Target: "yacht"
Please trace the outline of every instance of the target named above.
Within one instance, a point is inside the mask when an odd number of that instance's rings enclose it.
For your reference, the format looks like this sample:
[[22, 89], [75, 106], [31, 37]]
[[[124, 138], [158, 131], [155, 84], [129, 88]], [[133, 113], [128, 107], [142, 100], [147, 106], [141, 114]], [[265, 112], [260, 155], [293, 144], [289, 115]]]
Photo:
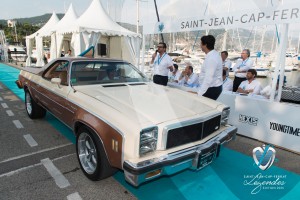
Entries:
[[9, 59], [11, 59], [15, 61], [24, 62], [26, 62], [27, 55], [24, 47], [22, 46], [13, 45], [9, 45], [8, 48], [8, 49], [10, 53], [7, 54], [11, 54], [7, 56], [9, 56]]

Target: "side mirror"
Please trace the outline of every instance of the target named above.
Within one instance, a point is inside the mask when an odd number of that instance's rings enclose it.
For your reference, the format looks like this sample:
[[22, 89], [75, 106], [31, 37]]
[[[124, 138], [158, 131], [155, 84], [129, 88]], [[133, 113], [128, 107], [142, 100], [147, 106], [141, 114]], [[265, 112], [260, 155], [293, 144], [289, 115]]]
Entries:
[[56, 84], [60, 84], [61, 83], [61, 79], [59, 78], [52, 78], [51, 81], [51, 83]]
[[62, 78], [52, 78], [51, 81], [51, 83], [56, 84], [57, 84], [60, 89], [61, 79]]

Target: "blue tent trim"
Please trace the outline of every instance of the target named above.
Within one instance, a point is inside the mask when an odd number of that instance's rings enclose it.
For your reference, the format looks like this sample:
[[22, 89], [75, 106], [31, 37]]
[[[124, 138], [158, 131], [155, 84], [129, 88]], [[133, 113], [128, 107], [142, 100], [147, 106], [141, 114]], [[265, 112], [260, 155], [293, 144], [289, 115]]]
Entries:
[[94, 51], [95, 53], [94, 48], [94, 46], [90, 46], [89, 48], [84, 51], [80, 54], [78, 55], [81, 56], [92, 55], [93, 58], [94, 56]]

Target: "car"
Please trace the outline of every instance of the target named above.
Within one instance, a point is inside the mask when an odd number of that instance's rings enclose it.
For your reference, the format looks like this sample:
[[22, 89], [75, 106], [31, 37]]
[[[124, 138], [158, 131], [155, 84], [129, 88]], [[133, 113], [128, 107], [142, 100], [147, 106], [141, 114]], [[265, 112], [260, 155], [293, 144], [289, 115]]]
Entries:
[[31, 119], [43, 118], [47, 111], [51, 113], [74, 131], [76, 138], [76, 150], [79, 163], [84, 174], [91, 180], [100, 180], [112, 175], [119, 169], [124, 171], [126, 181], [135, 186], [162, 176], [174, 174], [188, 168], [199, 170], [212, 162], [219, 154], [221, 145], [234, 139], [237, 129], [227, 124], [230, 108], [225, 105], [216, 101], [177, 89], [155, 84], [147, 79], [144, 74], [131, 64], [123, 60], [74, 57], [62, 57], [52, 61], [42, 68], [36, 68], [26, 67], [21, 70], [16, 84], [25, 91], [25, 110]]

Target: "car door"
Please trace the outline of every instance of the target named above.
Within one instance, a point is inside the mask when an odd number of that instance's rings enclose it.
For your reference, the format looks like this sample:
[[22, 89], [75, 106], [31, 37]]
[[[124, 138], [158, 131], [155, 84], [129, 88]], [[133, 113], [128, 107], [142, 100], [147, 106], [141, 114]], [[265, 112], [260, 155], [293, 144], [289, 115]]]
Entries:
[[[73, 90], [69, 83], [69, 77], [68, 73], [69, 65], [69, 61], [63, 60], [58, 60], [51, 65], [42, 75], [42, 79], [39, 85], [40, 100], [45, 107], [53, 114], [60, 119], [66, 124], [70, 126], [71, 124], [72, 118], [74, 111], [70, 107], [67, 98], [68, 94]], [[52, 82], [53, 78], [60, 78], [61, 84]]]

